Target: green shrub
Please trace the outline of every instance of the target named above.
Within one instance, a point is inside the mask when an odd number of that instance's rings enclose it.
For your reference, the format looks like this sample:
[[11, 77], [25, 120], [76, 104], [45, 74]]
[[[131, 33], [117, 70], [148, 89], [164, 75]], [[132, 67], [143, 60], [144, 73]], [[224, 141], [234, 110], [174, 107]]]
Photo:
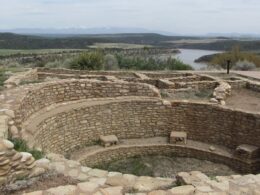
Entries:
[[80, 56], [74, 59], [71, 63], [70, 67], [71, 69], [86, 70], [99, 70], [103, 69], [103, 63], [104, 57], [102, 53], [98, 51], [94, 51], [96, 52], [87, 52], [80, 54]]
[[74, 62], [72, 58], [68, 57], [68, 58], [63, 60], [63, 59], [61, 60], [57, 59], [54, 61], [53, 61], [46, 63], [44, 67], [49, 68], [65, 68], [69, 69], [72, 63]]
[[4, 69], [0, 69], [0, 87], [3, 87], [4, 86], [4, 82], [8, 79], [8, 75], [7, 75], [5, 70]]
[[161, 59], [157, 57], [137, 56], [126, 56], [122, 54], [118, 53], [114, 55], [108, 54], [105, 57], [102, 52], [98, 51], [93, 52], [89, 52], [83, 53], [73, 60], [70, 64], [70, 69], [87, 70], [116, 70], [120, 69], [127, 70], [180, 70], [194, 70], [190, 65], [184, 63], [178, 59], [172, 58], [170, 57], [166, 59]]
[[17, 138], [9, 140], [14, 144], [14, 149], [19, 152], [26, 152], [31, 153], [33, 157], [37, 160], [42, 158], [44, 157], [44, 153], [43, 152], [33, 148], [34, 149], [29, 148], [25, 140], [20, 139]]
[[44, 67], [49, 68], [60, 68], [61, 65], [59, 61], [55, 60], [56, 61], [46, 63]]
[[168, 68], [170, 70], [193, 70], [193, 68], [189, 65], [184, 63], [178, 59], [172, 58], [170, 56], [167, 60], [166, 65], [165, 64], [166, 68]]
[[150, 58], [143, 58], [139, 56], [135, 57], [125, 57], [121, 55], [116, 55], [117, 59], [120, 69], [124, 69], [141, 70], [193, 70], [193, 69], [190, 65], [186, 64], [185, 64], [178, 59], [172, 58], [170, 57], [165, 60], [160, 59], [156, 58], [148, 57]]

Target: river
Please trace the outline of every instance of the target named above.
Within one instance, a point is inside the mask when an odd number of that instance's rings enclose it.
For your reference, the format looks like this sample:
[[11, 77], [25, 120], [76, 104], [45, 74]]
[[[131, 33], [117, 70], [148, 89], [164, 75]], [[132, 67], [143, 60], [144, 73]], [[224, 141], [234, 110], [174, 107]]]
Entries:
[[207, 66], [207, 64], [203, 63], [195, 63], [194, 61], [199, 58], [205, 55], [209, 55], [217, 53], [222, 53], [219, 51], [204, 50], [188, 49], [180, 49], [181, 53], [176, 55], [175, 57], [179, 59], [183, 62], [190, 65], [196, 70], [198, 70], [202, 68], [206, 68]]

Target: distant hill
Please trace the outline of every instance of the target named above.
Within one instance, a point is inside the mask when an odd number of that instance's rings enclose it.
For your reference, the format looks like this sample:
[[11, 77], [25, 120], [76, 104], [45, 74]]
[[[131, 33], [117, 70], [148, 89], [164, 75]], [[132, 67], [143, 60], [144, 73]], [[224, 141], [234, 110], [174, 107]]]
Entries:
[[97, 38], [91, 37], [89, 38], [85, 37], [83, 38], [79, 37], [61, 38], [45, 37], [29, 35], [21, 35], [9, 33], [0, 33], [0, 48], [3, 49], [55, 49], [57, 48], [68, 49], [72, 48], [77, 49], [82, 49], [86, 48], [96, 42], [105, 42], [109, 41], [102, 38]]
[[66, 49], [84, 49], [91, 45], [95, 43], [122, 43], [141, 44], [160, 45], [162, 42], [172, 40], [178, 40], [184, 37], [174, 37], [151, 33], [139, 33], [133, 34], [129, 33], [125, 34], [106, 34], [100, 35], [102, 34], [94, 35], [61, 35], [63, 36], [55, 35], [47, 35], [43, 36], [29, 35], [22, 35], [10, 33], [0, 33], [0, 48], [5, 49], [55, 49], [59, 48]]
[[[169, 36], [153, 33], [132, 33], [110, 34], [93, 34], [89, 35], [79, 34], [80, 35], [68, 34], [59, 35], [51, 34], [52, 35], [45, 34], [44, 36], [40, 35], [25, 35], [9, 33], [0, 33], [0, 49], [85, 49], [92, 45], [96, 43], [122, 43], [147, 45], [151, 45], [159, 47], [170, 48], [183, 48], [194, 49], [217, 50], [229, 50], [236, 45], [240, 45], [242, 50], [260, 50], [260, 40], [234, 39], [222, 37], [222, 39], [211, 38], [213, 41], [203, 43], [206, 37], [197, 37], [175, 36]], [[189, 40], [187, 41], [177, 41], [179, 40]], [[198, 40], [200, 41], [193, 41]]]
[[7, 29], [0, 29], [0, 32], [9, 32], [17, 34], [32, 35], [43, 35], [41, 36], [50, 35], [56, 35], [60, 36], [73, 35], [82, 35], [82, 34], [86, 35], [97, 34], [122, 34], [129, 33], [133, 34], [146, 33], [156, 33], [166, 35], [175, 36], [179, 34], [177, 34], [169, 32], [154, 30], [150, 30], [143, 28], [135, 28], [109, 27], [101, 27], [97, 28], [59, 28], [61, 29], [55, 28], [27, 28]]

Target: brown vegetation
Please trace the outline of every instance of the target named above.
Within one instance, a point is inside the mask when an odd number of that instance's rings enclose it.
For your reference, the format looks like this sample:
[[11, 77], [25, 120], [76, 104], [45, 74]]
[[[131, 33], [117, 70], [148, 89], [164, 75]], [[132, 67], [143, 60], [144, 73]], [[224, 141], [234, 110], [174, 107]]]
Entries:
[[210, 63], [212, 65], [220, 65], [222, 68], [226, 68], [227, 60], [229, 60], [231, 61], [231, 65], [234, 66], [237, 62], [242, 61], [247, 61], [252, 63], [256, 65], [256, 67], [260, 67], [260, 56], [250, 52], [245, 52], [240, 50], [239, 46], [235, 46], [230, 52], [222, 53], [215, 56]]

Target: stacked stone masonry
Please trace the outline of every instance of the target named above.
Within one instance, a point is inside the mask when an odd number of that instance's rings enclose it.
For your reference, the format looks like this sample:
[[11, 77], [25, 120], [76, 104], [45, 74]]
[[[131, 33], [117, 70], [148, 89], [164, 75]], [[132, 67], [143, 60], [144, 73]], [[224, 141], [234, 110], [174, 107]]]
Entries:
[[128, 146], [118, 146], [111, 148], [107, 148], [103, 150], [97, 150], [89, 153], [80, 157], [81, 164], [86, 166], [93, 167], [99, 166], [103, 164], [107, 164], [120, 159], [125, 159], [138, 156], [146, 156], [159, 154], [165, 156], [177, 156], [182, 157], [195, 158], [203, 160], [210, 160], [216, 163], [221, 163], [233, 168], [235, 170], [245, 173], [252, 173], [252, 172], [256, 173], [259, 169], [259, 165], [260, 161], [259, 160], [253, 161], [245, 161], [244, 159], [234, 158], [232, 153], [224, 153], [220, 150], [215, 152], [210, 152], [209, 147], [205, 148], [200, 147], [191, 145], [192, 146], [188, 146], [169, 144], [152, 144], [148, 145], [143, 143], [142, 145]]
[[[56, 195], [63, 195], [67, 194], [74, 195], [82, 194], [105, 195], [131, 195], [134, 190], [137, 194], [148, 195], [182, 195], [217, 194], [217, 195], [251, 194], [255, 195], [259, 194], [260, 180], [259, 181], [260, 175], [244, 175], [218, 176], [214, 179], [209, 178], [204, 174], [198, 171], [186, 172], [182, 172], [177, 175], [176, 179], [166, 178], [139, 177], [134, 175], [115, 172], [110, 172], [102, 170], [89, 168], [85, 166], [81, 166], [77, 161], [67, 160], [61, 156], [58, 156], [53, 154], [49, 154], [48, 157], [52, 161], [47, 165], [51, 170], [59, 172], [78, 180], [80, 182], [76, 185], [70, 185], [51, 188], [46, 190], [29, 193], [25, 193], [25, 195], [43, 195], [47, 194]], [[177, 183], [182, 186], [172, 187], [174, 183]]]
[[29, 82], [27, 81], [34, 81], [38, 79], [38, 74], [37, 69], [32, 69], [34, 70], [30, 70], [24, 73], [20, 73], [16, 74], [13, 76], [12, 76], [4, 82], [5, 87], [8, 88], [12, 88], [18, 86], [21, 82], [25, 81]]
[[[198, 158], [223, 163], [243, 172], [257, 173], [260, 169], [259, 154], [255, 154], [253, 159], [246, 159], [235, 155], [236, 148], [242, 145], [253, 145], [257, 150], [260, 146], [260, 113], [249, 112], [242, 110], [231, 109], [212, 103], [180, 101], [167, 102], [161, 98], [159, 89], [185, 90], [190, 88], [198, 90], [213, 89], [223, 86], [230, 86], [236, 88], [246, 87], [255, 91], [260, 91], [259, 83], [245, 79], [238, 79], [222, 80], [208, 75], [183, 72], [174, 73], [134, 72], [118, 72], [78, 71], [62, 69], [36, 69], [17, 76], [11, 77], [5, 84], [6, 88], [10, 88], [1, 97], [2, 108], [0, 114], [1, 138], [6, 138], [11, 135], [15, 137], [21, 137], [30, 141], [32, 145], [47, 152], [53, 152], [61, 154], [66, 154], [84, 146], [97, 144], [100, 135], [116, 135], [120, 140], [125, 139], [149, 138], [161, 136], [168, 137], [172, 131], [179, 131], [186, 132], [189, 140], [211, 145], [223, 146], [229, 155], [199, 148], [169, 144], [124, 147], [120, 145], [111, 147], [106, 150], [91, 154], [81, 160], [82, 164], [93, 166], [117, 159], [130, 157], [138, 155], [157, 154], [173, 155]], [[220, 185], [205, 179], [200, 186], [195, 183], [191, 179], [201, 174], [190, 173], [180, 174], [179, 180], [185, 186], [171, 189], [172, 179], [161, 179], [132, 176], [136, 179], [133, 185], [133, 189], [146, 194], [155, 194], [160, 193], [176, 194], [178, 190], [187, 191], [191, 194], [221, 192], [215, 188]], [[75, 178], [82, 182], [87, 182], [86, 186], [92, 186], [99, 183], [92, 193], [102, 194], [111, 194], [115, 191], [119, 194], [127, 194], [123, 185], [114, 181], [126, 181], [121, 177], [108, 180], [112, 173], [100, 170], [94, 170], [87, 167], [83, 168], [88, 173], [77, 172], [75, 177], [75, 170], [63, 170], [61, 164], [66, 164], [68, 160], [64, 159], [59, 162], [52, 160], [49, 167]], [[7, 141], [1, 141], [0, 181], [4, 183], [9, 180], [14, 180], [22, 176], [34, 175], [35, 166], [34, 159], [28, 154], [21, 154], [13, 149], [13, 145]], [[240, 184], [234, 177], [227, 181], [233, 180], [229, 185], [238, 185], [235, 191], [229, 187], [220, 189], [227, 194], [231, 194], [236, 191], [241, 192], [241, 189], [249, 189], [251, 193], [259, 192], [259, 175], [250, 176], [252, 183]], [[39, 113], [45, 109], [51, 112], [63, 104], [68, 108], [39, 121]], [[80, 190], [85, 190], [83, 184], [76, 186], [70, 186], [66, 188], [78, 194]], [[142, 188], [144, 183], [155, 183], [163, 184], [152, 188]], [[38, 192], [54, 194], [63, 188], [58, 188]], [[37, 124], [34, 129], [26, 129], [26, 125], [33, 121]], [[43, 83], [18, 86], [21, 82], [33, 82], [38, 81]], [[83, 106], [75, 108], [71, 106], [77, 101], [83, 101]], [[71, 162], [77, 165], [77, 169], [82, 167], [78, 162]], [[23, 137], [23, 132], [27, 132], [31, 136]], [[4, 99], [10, 96], [14, 99]], [[73, 169], [73, 165], [68, 167]], [[168, 190], [164, 190], [167, 185]]]
[[7, 140], [1, 139], [0, 142], [0, 185], [4, 184], [11, 181], [15, 180], [19, 178], [24, 178], [30, 175], [33, 171], [35, 167], [35, 160], [30, 153], [22, 152], [21, 153], [14, 150], [14, 146], [13, 143]]
[[114, 97], [127, 96], [140, 96], [157, 97], [161, 97], [157, 89], [149, 85], [145, 84], [137, 84], [120, 81], [116, 83], [107, 81], [107, 82], [92, 80], [61, 80], [63, 81], [50, 82], [46, 84], [39, 84], [33, 89], [29, 90], [27, 94], [23, 97], [19, 105], [19, 107], [15, 112], [16, 120], [17, 124], [21, 123], [33, 113], [38, 111], [43, 108], [49, 105], [61, 102], [72, 101], [83, 99], [94, 98]]
[[[238, 145], [245, 144], [254, 144], [260, 148], [260, 118], [259, 114], [255, 114], [219, 107], [215, 105], [209, 104], [182, 102], [172, 102], [172, 105], [165, 105], [162, 100], [118, 100], [117, 102], [84, 107], [67, 111], [54, 116], [43, 121], [38, 126], [34, 139], [37, 140], [36, 143], [43, 143], [46, 149], [50, 148], [55, 152], [60, 152], [64, 151], [66, 146], [67, 150], [76, 145], [87, 144], [97, 141], [100, 135], [110, 135], [115, 134], [119, 139], [161, 136], [165, 136], [169, 135], [171, 131], [186, 131], [190, 139], [212, 144], [223, 145], [234, 150]], [[64, 140], [64, 135], [68, 137]]]

